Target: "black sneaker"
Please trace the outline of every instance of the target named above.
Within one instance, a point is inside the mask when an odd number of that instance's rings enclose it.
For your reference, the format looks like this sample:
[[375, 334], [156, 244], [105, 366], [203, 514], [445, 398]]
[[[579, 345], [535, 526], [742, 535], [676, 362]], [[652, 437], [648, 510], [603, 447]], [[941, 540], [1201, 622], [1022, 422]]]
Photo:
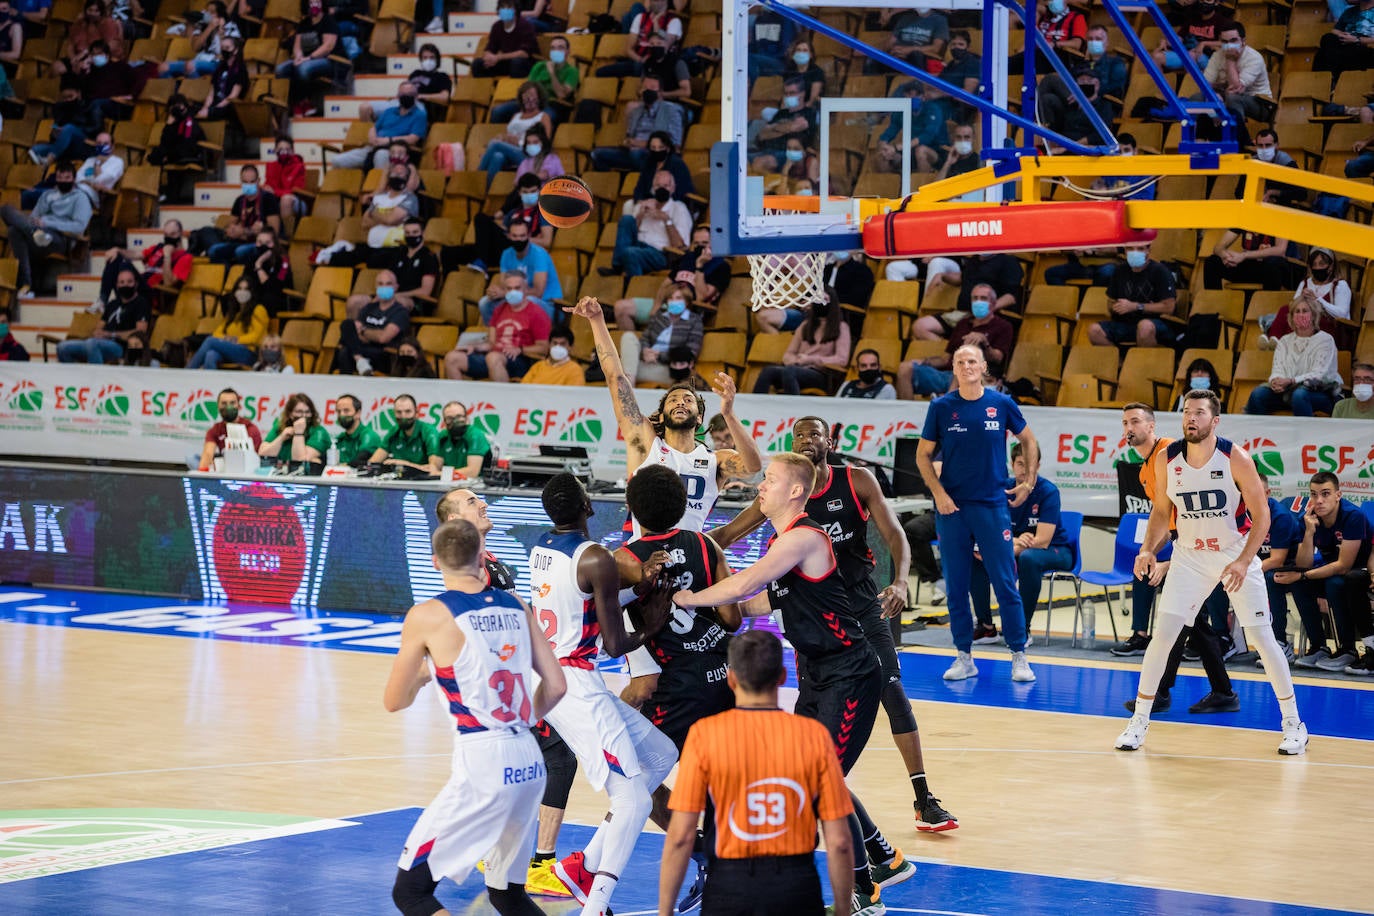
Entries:
[[678, 903], [677, 908], [677, 913], [686, 913], [700, 906], [704, 892], [704, 887], [707, 874], [706, 860], [703, 854], [693, 854], [691, 861], [697, 868], [697, 874], [692, 884]]
[[[1167, 712], [1172, 707], [1171, 695], [1167, 692], [1161, 692], [1157, 694], [1152, 706], [1152, 714]], [[1134, 713], [1136, 705], [1136, 698], [1134, 697], [1122, 703], [1129, 712]]]
[[1121, 657], [1143, 656], [1151, 640], [1150, 636], [1136, 633], [1132, 635], [1124, 642], [1113, 647], [1109, 650], [1114, 656]]
[[1200, 661], [1200, 654], [1194, 650], [1190, 645], [1189, 647], [1185, 648], [1181, 656], [1184, 661], [1191, 662], [1196, 662]]
[[1233, 691], [1226, 694], [1210, 692], [1196, 703], [1189, 707], [1189, 714], [1233, 712], [1239, 711], [1240, 703], [1237, 695]]
[[1374, 649], [1366, 648], [1363, 654], [1357, 662], [1347, 666], [1343, 669], [1345, 674], [1356, 676], [1374, 676]]
[[913, 803], [917, 817], [917, 830], [924, 832], [943, 832], [959, 828], [957, 819], [942, 807], [938, 798], [928, 795], [924, 803], [917, 801]]
[[1000, 641], [998, 631], [995, 625], [985, 625], [978, 622], [973, 633], [973, 644], [980, 645], [996, 644]]

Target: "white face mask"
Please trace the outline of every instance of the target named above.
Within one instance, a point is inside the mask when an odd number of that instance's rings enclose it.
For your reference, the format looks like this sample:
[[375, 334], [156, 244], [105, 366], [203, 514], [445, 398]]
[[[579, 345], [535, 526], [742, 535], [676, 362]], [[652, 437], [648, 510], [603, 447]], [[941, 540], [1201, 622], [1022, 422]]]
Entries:
[[953, 142], [953, 148], [956, 154], [960, 156], [968, 156], [972, 151], [972, 142], [965, 140], [958, 140]]
[[1262, 161], [1269, 162], [1274, 160], [1276, 155], [1277, 147], [1265, 147], [1263, 148], [1256, 148], [1255, 153], [1256, 158]]
[[1222, 44], [1222, 50], [1228, 52], [1237, 52], [1241, 50], [1242, 45], [1238, 42], [1230, 42]]
[[551, 345], [549, 353], [551, 360], [556, 362], [560, 362], [567, 359], [569, 355], [569, 351], [567, 347], [560, 344]]
[[437, 59], [431, 58], [426, 58], [421, 60], [420, 65], [422, 70], [429, 71], [433, 71], [437, 69], [438, 65]]
[[252, 300], [252, 293], [250, 290], [242, 289], [235, 290], [235, 299], [242, 304], [246, 304]]
[[1357, 401], [1362, 402], [1368, 401], [1374, 397], [1374, 386], [1369, 383], [1357, 383], [1352, 386], [1352, 392]]

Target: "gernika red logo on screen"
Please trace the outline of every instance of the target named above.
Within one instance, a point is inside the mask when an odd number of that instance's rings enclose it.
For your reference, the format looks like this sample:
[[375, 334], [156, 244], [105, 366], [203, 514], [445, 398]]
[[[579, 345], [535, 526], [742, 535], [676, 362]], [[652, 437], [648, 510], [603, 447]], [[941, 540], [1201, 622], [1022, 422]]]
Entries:
[[270, 485], [254, 484], [237, 493], [242, 500], [231, 498], [218, 513], [212, 534], [212, 550], [216, 573], [229, 601], [289, 605], [301, 584], [307, 564], [307, 548], [305, 534], [296, 511]]

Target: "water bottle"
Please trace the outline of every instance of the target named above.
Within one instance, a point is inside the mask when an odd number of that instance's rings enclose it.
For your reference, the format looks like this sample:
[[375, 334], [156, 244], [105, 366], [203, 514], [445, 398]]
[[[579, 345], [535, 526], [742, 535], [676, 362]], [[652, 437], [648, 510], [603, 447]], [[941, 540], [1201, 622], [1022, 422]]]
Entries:
[[328, 449], [326, 455], [326, 466], [331, 467], [336, 467], [339, 463], [339, 459], [340, 457], [338, 447], [331, 445]]
[[1095, 648], [1095, 631], [1098, 606], [1096, 601], [1089, 600], [1082, 606], [1082, 641], [1085, 648]]

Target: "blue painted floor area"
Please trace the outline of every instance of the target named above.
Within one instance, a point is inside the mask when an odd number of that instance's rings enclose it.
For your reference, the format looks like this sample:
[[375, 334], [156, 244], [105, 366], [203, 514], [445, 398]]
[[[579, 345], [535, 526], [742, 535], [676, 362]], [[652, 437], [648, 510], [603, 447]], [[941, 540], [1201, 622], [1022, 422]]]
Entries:
[[[355, 826], [0, 885], [0, 913], [81, 913], [93, 916], [132, 916], [191, 909], [204, 914], [383, 914], [396, 912], [389, 899], [396, 858], [420, 809], [408, 809], [351, 819]], [[889, 910], [899, 913], [983, 914], [1057, 914], [1110, 912], [1127, 916], [1206, 913], [1233, 916], [1293, 916], [1344, 912], [1240, 899], [954, 866], [920, 864], [915, 877], [882, 893]], [[612, 904], [618, 916], [634, 916], [655, 911], [662, 836], [643, 834]], [[443, 881], [436, 895], [456, 914], [489, 913], [481, 876], [475, 873], [459, 887]], [[591, 828], [568, 824], [560, 837], [560, 852], [579, 847], [590, 838]], [[578, 910], [571, 900], [536, 899], [548, 913], [561, 915]]]
[[[980, 676], [963, 681], [945, 682], [941, 676], [952, 660], [950, 655], [906, 652], [900, 655], [904, 686], [910, 699], [1124, 718], [1129, 716], [1122, 704], [1136, 694], [1140, 670], [1058, 664], [1031, 658], [1037, 681], [1027, 684], [1011, 682], [1009, 653], [1001, 652], [1001, 658], [974, 655]], [[1209, 691], [1206, 676], [1183, 669], [1172, 692], [1173, 705], [1167, 712], [1152, 714], [1153, 720], [1279, 731], [1279, 708], [1268, 680], [1231, 679], [1242, 705], [1238, 713], [1191, 715], [1186, 709]], [[1374, 740], [1374, 691], [1339, 686], [1294, 684], [1301, 715], [1312, 735]]]

